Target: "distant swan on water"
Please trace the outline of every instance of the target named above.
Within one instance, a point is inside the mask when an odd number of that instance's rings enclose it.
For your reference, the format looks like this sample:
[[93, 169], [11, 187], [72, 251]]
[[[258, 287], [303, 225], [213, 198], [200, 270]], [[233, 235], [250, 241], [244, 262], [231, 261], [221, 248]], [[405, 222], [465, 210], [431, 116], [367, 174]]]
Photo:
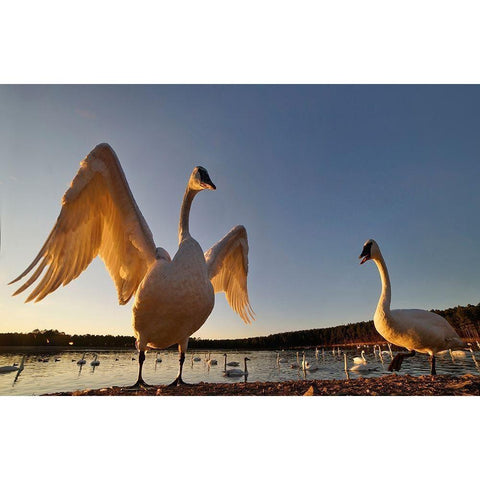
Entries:
[[416, 309], [390, 310], [391, 296], [391, 286], [387, 268], [379, 247], [375, 240], [371, 239], [364, 244], [360, 257], [362, 264], [369, 260], [373, 260], [377, 267], [381, 278], [382, 290], [374, 317], [374, 324], [376, 329], [388, 342], [408, 349], [411, 353], [398, 353], [393, 359], [388, 368], [389, 371], [400, 370], [403, 359], [415, 355], [415, 352], [426, 353], [430, 355], [431, 363], [431, 374], [436, 375], [435, 360], [435, 354], [443, 350], [458, 347], [465, 347], [464, 343], [449, 323], [441, 316], [432, 312]]
[[0, 369], [0, 373], [8, 373], [17, 371], [19, 372], [23, 371], [24, 367], [25, 355], [24, 355], [21, 360], [20, 365], [16, 366], [15, 365], [7, 366], [1, 366]]
[[86, 364], [86, 362], [85, 358], [86, 352], [84, 352], [82, 357], [81, 359], [77, 361], [77, 365], [82, 365]]
[[[47, 267], [46, 272], [27, 299], [39, 301], [62, 285], [66, 285], [84, 271], [96, 256], [100, 256], [114, 281], [120, 305], [126, 304], [134, 295], [133, 324], [139, 358], [138, 380], [131, 388], [148, 387], [141, 376], [147, 348], [163, 349], [177, 343], [179, 352], [179, 372], [171, 386], [182, 384], [182, 370], [189, 339], [206, 321], [214, 306], [215, 293], [224, 291], [231, 308], [248, 324], [254, 319], [247, 292], [248, 244], [246, 229], [239, 224], [205, 253], [189, 232], [189, 217], [193, 200], [200, 191], [216, 189], [205, 167], [194, 167], [187, 184], [180, 213], [178, 250], [173, 260], [165, 249], [156, 247], [152, 234], [134, 199], [116, 154], [108, 144], [104, 143], [96, 146], [81, 163], [79, 170], [62, 200], [62, 207], [55, 225], [39, 253], [28, 268], [10, 284], [20, 280], [38, 266], [31, 276], [13, 295], [19, 294], [34, 283]], [[169, 182], [168, 169], [164, 167], [156, 170], [160, 186]]]
[[100, 361], [98, 361], [98, 356], [95, 352], [93, 355], [94, 355], [94, 361], [93, 359], [90, 363], [91, 366], [98, 366], [100, 363]]
[[377, 367], [367, 363], [362, 350], [362, 357], [364, 361], [364, 362], [356, 364], [349, 369], [350, 371], [359, 372], [368, 372], [373, 371], [377, 369]]
[[284, 363], [288, 362], [288, 360], [282, 357], [280, 357], [280, 353], [278, 351], [277, 353], [276, 360], [276, 364], [279, 365], [280, 363]]
[[223, 374], [225, 376], [231, 377], [248, 376], [247, 361], [251, 360], [250, 359], [246, 357], [244, 357], [244, 370], [238, 369], [233, 369], [225, 370]]
[[206, 362], [208, 366], [214, 366], [218, 363], [216, 359], [212, 359], [211, 357], [211, 353], [209, 351], [208, 356]]
[[366, 364], [367, 362], [364, 355], [364, 350], [361, 351], [361, 356], [359, 357], [354, 357], [353, 360], [354, 364]]
[[162, 358], [160, 357], [158, 351], [156, 354], [156, 363], [160, 363], [162, 362]]
[[302, 359], [301, 366], [302, 370], [307, 370], [311, 368], [311, 364], [306, 360], [305, 352], [304, 351], [302, 355]]
[[292, 363], [290, 366], [290, 368], [294, 369], [295, 368], [300, 368], [299, 354], [297, 350], [296, 355], [296, 363]]
[[474, 352], [472, 348], [469, 348], [469, 350], [471, 353], [472, 358], [477, 369], [480, 369], [480, 365], [477, 360], [475, 356]]
[[239, 362], [235, 361], [231, 361], [227, 363], [227, 354], [225, 353], [223, 354], [224, 358], [224, 362], [225, 366], [224, 370], [226, 370], [226, 366], [239, 366], [240, 364]]
[[456, 358], [464, 358], [466, 357], [466, 353], [464, 351], [460, 350], [453, 350], [449, 349], [449, 352], [452, 359], [453, 360]]

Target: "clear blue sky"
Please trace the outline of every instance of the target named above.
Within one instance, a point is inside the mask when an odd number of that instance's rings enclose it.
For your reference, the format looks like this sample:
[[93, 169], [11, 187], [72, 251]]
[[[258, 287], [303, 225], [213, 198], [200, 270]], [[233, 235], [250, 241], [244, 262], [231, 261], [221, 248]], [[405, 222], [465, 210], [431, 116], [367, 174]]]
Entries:
[[181, 201], [189, 174], [195, 165], [205, 165], [218, 190], [197, 195], [191, 214], [191, 233], [206, 250], [236, 224], [246, 225], [250, 246], [249, 294], [258, 321], [247, 327], [228, 306], [222, 294], [217, 295], [215, 310], [196, 336], [211, 338], [256, 336], [283, 331], [322, 327], [371, 319], [380, 293], [380, 281], [374, 264], [358, 265], [358, 257], [365, 239], [375, 238], [382, 249], [392, 279], [392, 308], [437, 308], [480, 302], [480, 266], [478, 209], [480, 197], [480, 86], [300, 86], [4, 86], [0, 87], [0, 171], [2, 238], [0, 257], [0, 331], [29, 331], [35, 328], [55, 328], [70, 333], [131, 334], [131, 303], [120, 308], [113, 285], [101, 261], [97, 260], [79, 278], [36, 304], [23, 304], [26, 295], [11, 297], [14, 288], [5, 285], [29, 264], [43, 244], [60, 210], [60, 199], [78, 169], [80, 160], [99, 142], [109, 142], [117, 153], [135, 198], [154, 235], [156, 243], [174, 254], [177, 247], [177, 225]]

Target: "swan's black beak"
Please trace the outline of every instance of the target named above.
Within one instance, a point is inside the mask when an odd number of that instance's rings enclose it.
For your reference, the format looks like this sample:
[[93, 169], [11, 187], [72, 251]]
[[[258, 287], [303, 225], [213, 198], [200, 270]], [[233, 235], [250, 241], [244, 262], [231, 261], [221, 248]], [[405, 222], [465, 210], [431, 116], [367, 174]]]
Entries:
[[368, 244], [364, 245], [363, 249], [359, 257], [359, 259], [362, 259], [360, 263], [360, 264], [364, 264], [367, 261], [371, 259], [371, 255], [370, 257], [371, 251], [371, 243], [366, 243]]
[[206, 189], [215, 190], [216, 190], [216, 187], [210, 178], [208, 173], [206, 169], [202, 168], [199, 168], [200, 178], [202, 188]]

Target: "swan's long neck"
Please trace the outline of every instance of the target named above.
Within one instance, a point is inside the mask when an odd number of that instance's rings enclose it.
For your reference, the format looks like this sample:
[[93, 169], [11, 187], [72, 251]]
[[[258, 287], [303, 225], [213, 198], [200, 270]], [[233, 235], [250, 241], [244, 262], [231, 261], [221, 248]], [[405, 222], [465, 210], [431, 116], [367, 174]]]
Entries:
[[227, 369], [227, 357], [225, 354], [224, 359], [224, 371], [228, 370]]
[[179, 244], [185, 239], [190, 237], [189, 226], [189, 216], [192, 203], [195, 196], [198, 192], [197, 190], [193, 190], [187, 185], [183, 200], [180, 214], [179, 227]]
[[384, 260], [381, 254], [377, 260], [377, 258], [373, 259], [378, 268], [381, 279], [382, 285], [382, 290], [377, 307], [377, 312], [380, 311], [384, 313], [390, 313], [391, 295], [391, 286], [388, 271]]
[[247, 361], [248, 360], [244, 359], [244, 372], [247, 376], [248, 372], [247, 365]]

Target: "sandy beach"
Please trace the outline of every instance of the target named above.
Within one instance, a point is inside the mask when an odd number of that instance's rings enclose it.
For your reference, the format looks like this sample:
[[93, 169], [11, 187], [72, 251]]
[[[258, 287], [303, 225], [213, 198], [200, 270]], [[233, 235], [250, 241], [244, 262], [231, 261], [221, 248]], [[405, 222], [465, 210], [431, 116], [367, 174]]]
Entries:
[[322, 380], [300, 381], [236, 383], [230, 384], [201, 382], [194, 385], [183, 385], [172, 389], [162, 385], [136, 391], [132, 391], [122, 387], [113, 387], [98, 389], [88, 389], [71, 392], [61, 392], [48, 395], [61, 396], [360, 396], [480, 396], [480, 376], [469, 374], [458, 377], [447, 375], [441, 375], [434, 377], [427, 375], [422, 376], [400, 375], [393, 374], [378, 378], [361, 378], [346, 380]]

